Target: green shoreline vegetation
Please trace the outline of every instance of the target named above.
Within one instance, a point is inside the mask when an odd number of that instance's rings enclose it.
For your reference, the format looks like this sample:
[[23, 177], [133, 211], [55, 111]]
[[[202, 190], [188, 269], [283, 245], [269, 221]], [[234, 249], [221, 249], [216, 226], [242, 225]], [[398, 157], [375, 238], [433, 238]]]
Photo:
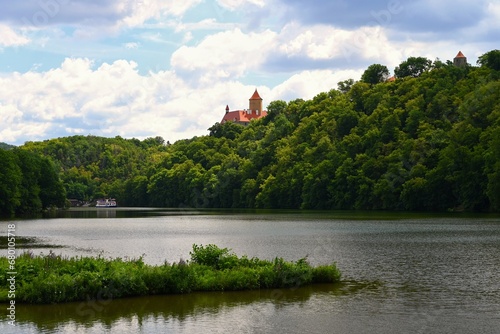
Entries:
[[[279, 257], [272, 260], [262, 260], [257, 258], [239, 257], [226, 248], [210, 244], [206, 246], [193, 244], [190, 260], [170, 264], [166, 262], [158, 266], [146, 265], [142, 258], [126, 260], [120, 258], [108, 259], [101, 257], [62, 257], [51, 253], [45, 256], [34, 256], [29, 252], [24, 253], [16, 259], [16, 285], [15, 298], [16, 302], [42, 304], [67, 302], [85, 300], [89, 298], [101, 298], [112, 299], [135, 296], [190, 293], [196, 291], [227, 291], [284, 288], [290, 288], [317, 283], [334, 283], [340, 280], [341, 275], [335, 264], [312, 267], [304, 258], [294, 262], [288, 262]], [[0, 257], [0, 303], [8, 303], [9, 277], [7, 273], [8, 261], [7, 257]]]

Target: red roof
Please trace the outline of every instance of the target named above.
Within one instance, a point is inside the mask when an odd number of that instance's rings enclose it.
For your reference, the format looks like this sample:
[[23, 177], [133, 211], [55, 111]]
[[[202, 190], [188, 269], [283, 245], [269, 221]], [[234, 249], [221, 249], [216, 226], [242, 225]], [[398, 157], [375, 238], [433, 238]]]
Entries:
[[455, 58], [466, 58], [460, 50]]
[[262, 99], [259, 94], [257, 90], [257, 88], [254, 93], [250, 99], [250, 100], [254, 100], [259, 99], [257, 100], [262, 100]]
[[259, 119], [266, 116], [267, 115], [267, 111], [263, 111], [258, 114], [254, 111], [241, 110], [237, 110], [235, 111], [231, 111], [226, 113], [223, 118], [221, 122], [222, 123], [229, 121], [247, 123], [251, 121], [253, 119]]

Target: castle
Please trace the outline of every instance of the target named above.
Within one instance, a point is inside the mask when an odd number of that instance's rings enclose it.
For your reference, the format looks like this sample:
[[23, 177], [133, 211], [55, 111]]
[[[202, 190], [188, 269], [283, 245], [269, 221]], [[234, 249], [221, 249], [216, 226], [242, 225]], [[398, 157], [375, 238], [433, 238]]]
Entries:
[[256, 89], [254, 93], [249, 100], [249, 109], [230, 111], [229, 106], [226, 106], [225, 114], [221, 121], [221, 124], [230, 121], [234, 122], [238, 124], [247, 125], [254, 119], [259, 119], [264, 117], [267, 115], [267, 111], [263, 110], [263, 100]]

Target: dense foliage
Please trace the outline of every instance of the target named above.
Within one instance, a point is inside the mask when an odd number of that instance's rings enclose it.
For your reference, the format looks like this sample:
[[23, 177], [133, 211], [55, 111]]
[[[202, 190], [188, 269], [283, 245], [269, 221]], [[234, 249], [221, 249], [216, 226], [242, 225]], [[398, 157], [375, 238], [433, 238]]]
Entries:
[[15, 148], [15, 146], [7, 144], [7, 143], [0, 142], [0, 149], [7, 150], [9, 150]]
[[66, 194], [62, 183], [59, 178], [59, 174], [51, 160], [46, 157], [25, 150], [19, 149], [4, 150], [0, 148], [0, 215], [5, 214], [36, 212], [51, 207], [64, 207], [66, 203]]
[[339, 88], [319, 94], [311, 100], [273, 101], [268, 105], [268, 116], [245, 127], [230, 122], [211, 126], [209, 135], [165, 145], [162, 138], [151, 138], [144, 141], [80, 136], [27, 144], [22, 148], [52, 157], [57, 164], [69, 198], [85, 200], [104, 196], [117, 197], [119, 205], [174, 207], [339, 209], [436, 210], [471, 210], [500, 211], [500, 72], [497, 67], [498, 49], [481, 56], [477, 66], [454, 67], [451, 63], [412, 57], [397, 67], [397, 80], [377, 82], [387, 75], [383, 65], [371, 66], [366, 73], [366, 82], [349, 80], [339, 83]]
[[28, 142], [21, 148], [44, 156], [48, 156], [55, 161], [67, 194], [67, 199], [75, 199], [85, 202], [89, 202], [98, 198], [110, 196], [117, 197], [120, 201], [120, 205], [141, 206], [148, 206], [149, 202], [147, 193], [148, 179], [145, 175], [152, 174], [151, 170], [160, 162], [167, 148], [162, 137], [151, 138], [141, 141], [135, 139], [127, 140], [120, 137], [110, 138], [91, 136], [75, 136], [64, 138], [60, 138], [38, 142]]
[[[288, 262], [279, 257], [271, 261], [237, 256], [225, 248], [221, 249], [214, 245], [203, 246], [193, 245], [192, 260], [188, 261], [181, 260], [177, 263], [154, 266], [145, 264], [141, 258], [133, 260], [109, 259], [98, 257], [65, 258], [51, 253], [46, 256], [34, 256], [30, 253], [25, 253], [16, 259], [16, 267], [17, 275], [15, 295], [16, 301], [32, 303], [53, 303], [83, 300], [97, 296], [106, 300], [130, 296], [187, 293], [194, 291], [217, 291], [296, 287], [314, 283], [333, 283], [340, 280], [340, 274], [335, 264], [312, 267], [304, 258], [294, 262]], [[9, 287], [8, 262], [7, 257], [0, 257], [0, 302], [8, 302]]]

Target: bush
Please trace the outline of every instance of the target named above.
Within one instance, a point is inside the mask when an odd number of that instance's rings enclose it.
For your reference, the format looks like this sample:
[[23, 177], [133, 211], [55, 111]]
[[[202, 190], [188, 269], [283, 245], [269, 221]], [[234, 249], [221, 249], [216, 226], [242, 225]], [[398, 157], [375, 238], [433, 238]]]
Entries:
[[341, 277], [341, 273], [340, 272], [337, 268], [335, 264], [330, 264], [332, 265], [327, 265], [319, 266], [315, 268], [313, 268], [312, 273], [312, 283], [333, 283], [339, 281]]
[[222, 249], [215, 245], [211, 244], [206, 246], [193, 244], [192, 248], [192, 252], [190, 252], [191, 260], [195, 263], [202, 265], [206, 265], [212, 267], [216, 269], [228, 269], [234, 267], [238, 265], [238, 260], [237, 256], [233, 254], [226, 248]]
[[311, 266], [307, 263], [305, 259], [301, 259], [295, 263], [290, 263], [285, 261], [281, 258], [276, 258], [274, 261], [274, 269], [276, 273], [275, 285], [281, 287], [288, 287], [299, 286], [307, 284], [311, 282], [312, 278], [312, 270]]
[[[171, 265], [167, 263], [160, 266], [150, 266], [143, 263], [142, 258], [125, 261], [119, 258], [109, 260], [99, 257], [77, 257], [69, 258], [56, 256], [52, 253], [46, 256], [34, 256], [30, 253], [26, 253], [17, 258], [16, 265], [18, 273], [16, 283], [16, 299], [22, 302], [35, 303], [55, 303], [91, 299], [104, 295], [116, 298], [143, 295], [188, 293], [192, 291], [214, 291], [296, 287], [311, 283], [334, 282], [341, 278], [335, 265], [313, 268], [303, 259], [296, 262], [288, 262], [279, 257], [271, 261], [245, 257], [239, 258], [226, 248], [222, 249], [214, 245], [203, 246], [193, 245], [190, 262], [180, 261]], [[7, 302], [8, 286], [6, 270], [7, 266], [7, 257], [0, 257], [0, 302]]]

